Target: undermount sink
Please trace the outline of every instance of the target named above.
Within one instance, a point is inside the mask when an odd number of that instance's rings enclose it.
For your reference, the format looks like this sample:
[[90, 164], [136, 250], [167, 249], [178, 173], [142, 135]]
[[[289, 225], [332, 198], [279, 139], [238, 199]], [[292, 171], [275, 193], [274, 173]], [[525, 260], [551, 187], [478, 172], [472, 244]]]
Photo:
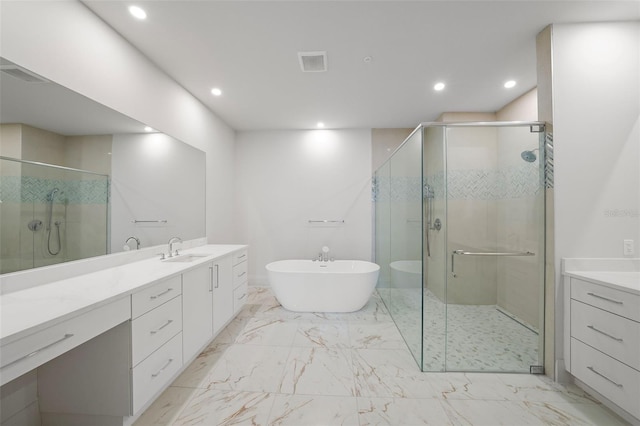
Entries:
[[208, 254], [188, 253], [190, 254], [183, 254], [176, 256], [170, 258], [164, 259], [164, 262], [191, 262], [209, 256]]

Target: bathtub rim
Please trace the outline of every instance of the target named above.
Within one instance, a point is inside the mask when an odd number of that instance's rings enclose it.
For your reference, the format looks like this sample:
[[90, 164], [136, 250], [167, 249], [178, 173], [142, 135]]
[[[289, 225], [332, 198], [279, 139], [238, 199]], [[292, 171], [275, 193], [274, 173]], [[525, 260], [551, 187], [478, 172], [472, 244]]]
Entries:
[[[265, 269], [267, 272], [287, 274], [313, 274], [317, 273], [324, 274], [365, 274], [380, 271], [380, 265], [373, 262], [363, 260], [341, 259], [327, 262], [315, 261], [308, 259], [284, 259], [275, 261], [265, 264]], [[314, 265], [319, 264], [334, 264], [338, 262], [344, 263], [353, 262], [367, 267], [359, 270], [356, 269], [350, 270], [332, 270], [328, 269], [324, 270], [315, 270], [293, 269], [286, 270], [280, 269], [275, 269], [272, 267], [279, 263], [285, 264], [287, 262], [301, 262]]]

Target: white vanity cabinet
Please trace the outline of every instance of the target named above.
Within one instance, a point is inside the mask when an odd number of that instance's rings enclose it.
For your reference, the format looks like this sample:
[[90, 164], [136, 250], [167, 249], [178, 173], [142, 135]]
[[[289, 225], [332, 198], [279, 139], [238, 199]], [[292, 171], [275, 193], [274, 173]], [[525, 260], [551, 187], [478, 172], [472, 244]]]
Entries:
[[565, 313], [565, 332], [568, 333], [567, 361], [567, 370], [576, 378], [636, 418], [640, 420], [640, 295], [623, 287], [617, 287], [574, 277], [566, 277], [568, 302], [565, 306], [570, 310]]
[[24, 288], [7, 294], [0, 298], [0, 310], [2, 323], [0, 339], [0, 378], [3, 385], [24, 374], [37, 369], [38, 404], [43, 425], [92, 425], [115, 426], [130, 425], [230, 321], [246, 298], [246, 246], [198, 245], [198, 255], [166, 262], [153, 258], [113, 266], [105, 269], [101, 263], [95, 263], [96, 271], [75, 275], [47, 285], [28, 287], [25, 279]]
[[182, 274], [183, 286], [183, 295], [182, 299], [183, 305], [183, 358], [187, 361], [196, 356], [199, 352], [211, 339], [213, 335], [213, 298], [214, 276], [215, 269], [212, 262], [188, 271]]
[[217, 259], [213, 262], [214, 270], [213, 303], [213, 333], [215, 337], [222, 329], [229, 322], [233, 315], [233, 298], [232, 259], [231, 255]]
[[243, 249], [232, 254], [233, 272], [233, 310], [234, 314], [238, 313], [245, 303], [248, 295], [248, 253], [247, 249]]
[[227, 255], [192, 269], [183, 273], [183, 355], [186, 362], [196, 356], [231, 319], [234, 313], [232, 265], [232, 255]]
[[117, 304], [126, 302], [130, 319], [43, 365], [38, 370], [39, 401], [43, 423], [72, 425], [100, 423], [106, 422], [105, 416], [110, 417], [109, 424], [122, 424], [125, 418], [138, 412], [160, 391], [164, 388], [182, 367], [182, 319], [181, 276], [177, 275], [159, 282], [131, 295]]
[[131, 347], [132, 371], [132, 414], [137, 412], [159, 391], [164, 387], [177, 371], [181, 369], [183, 363], [182, 352], [182, 281], [181, 276], [175, 276], [169, 279], [164, 280], [145, 290], [132, 295]]

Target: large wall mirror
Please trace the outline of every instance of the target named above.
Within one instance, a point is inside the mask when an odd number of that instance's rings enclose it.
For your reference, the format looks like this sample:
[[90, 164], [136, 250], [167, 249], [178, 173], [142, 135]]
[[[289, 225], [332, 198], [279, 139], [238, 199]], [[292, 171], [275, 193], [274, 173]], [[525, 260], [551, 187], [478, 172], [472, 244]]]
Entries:
[[0, 57], [0, 273], [6, 273], [122, 251], [164, 244], [174, 235], [186, 240], [205, 236], [205, 196], [206, 166], [205, 153], [170, 136], [147, 129], [140, 123]]

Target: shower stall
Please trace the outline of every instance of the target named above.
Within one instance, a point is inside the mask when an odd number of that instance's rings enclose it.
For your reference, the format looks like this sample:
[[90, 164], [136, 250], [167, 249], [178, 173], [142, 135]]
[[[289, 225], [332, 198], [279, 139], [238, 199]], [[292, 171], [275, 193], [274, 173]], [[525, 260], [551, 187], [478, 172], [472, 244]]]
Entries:
[[109, 212], [108, 196], [109, 192], [109, 176], [81, 170], [0, 156], [0, 270], [1, 274], [106, 254], [108, 250]]
[[536, 122], [490, 122], [486, 123], [427, 123], [419, 125], [373, 176], [373, 196], [375, 207], [375, 258], [381, 268], [378, 291], [421, 369], [427, 371], [543, 372], [544, 290], [545, 124]]

